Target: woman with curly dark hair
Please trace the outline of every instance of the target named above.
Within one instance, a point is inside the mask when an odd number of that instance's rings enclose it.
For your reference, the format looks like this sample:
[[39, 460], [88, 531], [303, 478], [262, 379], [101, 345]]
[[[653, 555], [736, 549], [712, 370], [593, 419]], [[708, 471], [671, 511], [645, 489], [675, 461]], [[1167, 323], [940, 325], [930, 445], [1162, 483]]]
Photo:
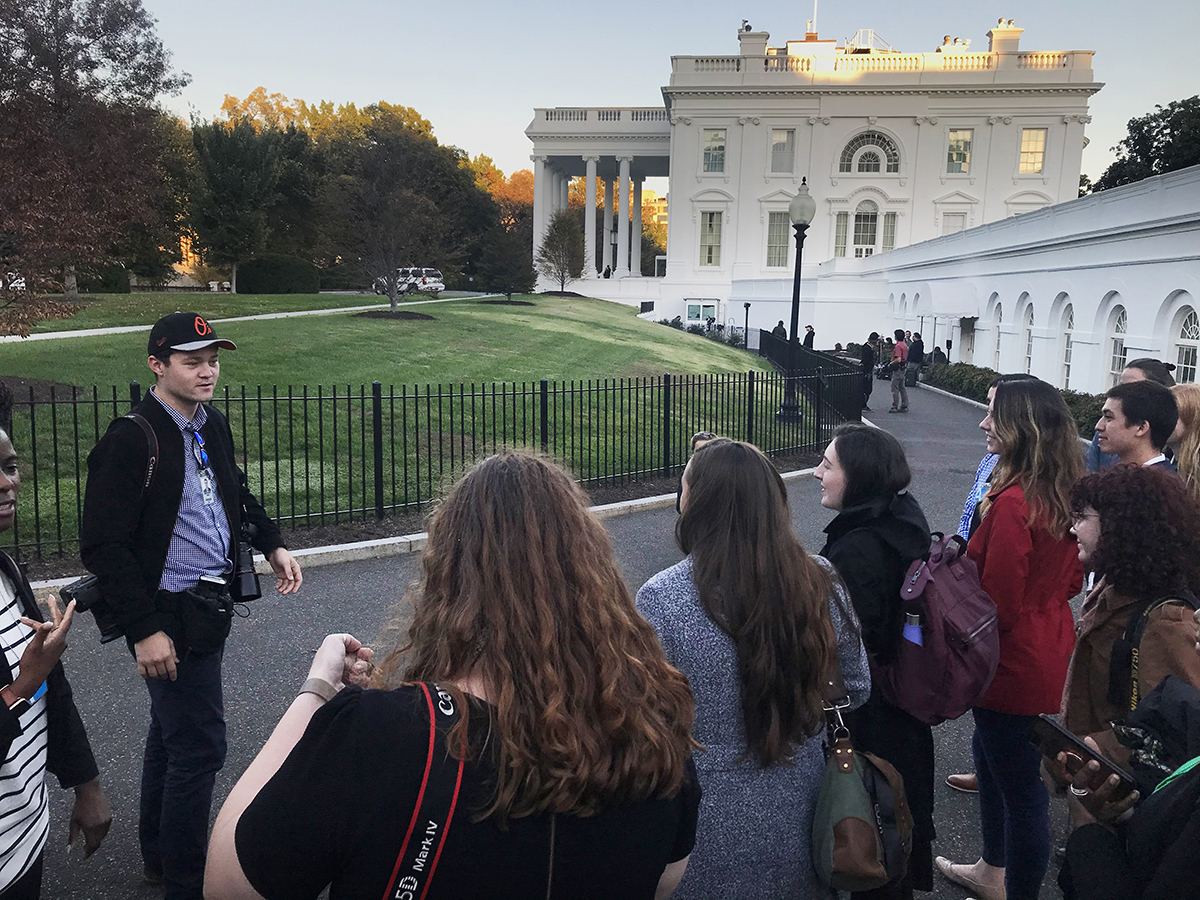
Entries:
[[585, 494], [567, 473], [547, 460], [509, 451], [477, 464], [449, 493], [430, 523], [407, 645], [389, 655], [375, 673], [370, 691], [349, 685], [367, 660], [359, 642], [346, 634], [326, 637], [299, 696], [226, 802], [213, 830], [205, 896], [228, 898], [314, 898], [331, 883], [330, 898], [579, 898], [668, 896], [681, 877], [695, 837], [699, 792], [692, 759], [693, 696], [683, 675], [669, 664], [650, 624], [638, 614], [601, 523], [588, 511]]
[[[1074, 734], [1092, 736], [1111, 757], [1124, 755], [1111, 730], [1111, 723], [1118, 722], [1169, 673], [1200, 688], [1200, 662], [1195, 651], [1194, 592], [1200, 584], [1200, 513], [1179, 476], [1155, 467], [1121, 466], [1084, 477], [1072, 490], [1073, 527], [1083, 565], [1098, 577], [1083, 606], [1063, 700], [1063, 722]], [[1133, 681], [1130, 647], [1121, 641], [1131, 623], [1146, 619], [1137, 652], [1137, 682]]]

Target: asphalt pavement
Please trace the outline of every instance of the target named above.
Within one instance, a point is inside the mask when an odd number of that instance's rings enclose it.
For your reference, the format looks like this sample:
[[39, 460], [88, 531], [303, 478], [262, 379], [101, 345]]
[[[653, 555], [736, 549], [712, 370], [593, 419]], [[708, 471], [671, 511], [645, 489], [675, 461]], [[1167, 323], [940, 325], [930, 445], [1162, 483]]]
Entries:
[[[217, 781], [213, 815], [292, 700], [307, 670], [312, 651], [328, 632], [350, 631], [383, 652], [387, 646], [376, 641], [390, 617], [407, 618], [400, 600], [418, 572], [419, 554], [308, 569], [300, 594], [284, 599], [271, 593], [252, 604], [250, 617], [236, 621], [225, 652], [224, 685], [230, 753]], [[148, 900], [161, 895], [158, 889], [142, 886], [137, 836], [138, 795], [142, 749], [150, 716], [147, 694], [122, 643], [101, 646], [91, 621], [80, 617], [64, 662], [101, 768], [103, 785], [114, 809], [112, 830], [94, 858], [84, 861], [78, 849], [68, 855], [65, 848], [71, 797], [48, 776], [52, 815], [43, 894], [46, 898], [104, 898], [114, 900]], [[888, 383], [880, 382], [873, 395], [875, 411], [865, 414], [876, 424], [893, 432], [904, 444], [915, 477], [911, 488], [935, 530], [954, 531], [983, 449], [978, 408], [927, 390], [911, 390], [911, 413], [887, 415]], [[942, 784], [946, 774], [970, 770], [970, 715], [935, 728], [938, 780], [935, 814], [938, 836], [934, 853], [969, 863], [979, 856], [976, 797], [956, 793]], [[682, 557], [673, 541], [674, 509], [662, 508], [610, 518], [605, 522], [631, 590]], [[789, 482], [794, 525], [805, 546], [816, 553], [824, 543], [822, 531], [833, 515], [820, 507], [816, 480], [804, 476]], [[930, 897], [959, 900], [968, 894], [939, 878]], [[1053, 864], [1041, 897], [1058, 897]], [[1062, 831], [1063, 810], [1056, 808], [1056, 834]]]

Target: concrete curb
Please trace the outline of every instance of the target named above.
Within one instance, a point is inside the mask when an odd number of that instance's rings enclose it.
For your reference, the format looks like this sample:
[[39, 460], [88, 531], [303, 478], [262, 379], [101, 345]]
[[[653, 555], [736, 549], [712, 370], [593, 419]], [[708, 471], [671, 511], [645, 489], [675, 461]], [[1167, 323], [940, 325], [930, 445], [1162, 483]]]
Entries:
[[[295, 550], [293, 555], [304, 569], [347, 562], [384, 558], [422, 551], [426, 545], [427, 531], [401, 536]], [[674, 506], [676, 494], [663, 494], [655, 496], [594, 506], [589, 509], [601, 520], [632, 513]], [[77, 576], [34, 582], [32, 586], [35, 592], [56, 590], [84, 576]], [[785, 481], [812, 475], [816, 468], [808, 468], [780, 474]], [[255, 569], [261, 575], [271, 575], [271, 570], [266, 560], [256, 554]]]
[[940, 395], [955, 399], [983, 410], [987, 410], [987, 404], [976, 401], [926, 384], [921, 383], [919, 386], [924, 390], [927, 390]]

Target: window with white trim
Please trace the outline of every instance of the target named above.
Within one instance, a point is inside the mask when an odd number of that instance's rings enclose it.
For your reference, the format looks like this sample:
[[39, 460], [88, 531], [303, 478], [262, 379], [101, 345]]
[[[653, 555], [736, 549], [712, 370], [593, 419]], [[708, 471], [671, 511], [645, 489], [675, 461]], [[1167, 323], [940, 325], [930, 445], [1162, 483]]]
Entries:
[[946, 174], [969, 174], [971, 147], [973, 136], [973, 129], [956, 129], [949, 132], [948, 141], [947, 163]]
[[964, 230], [966, 226], [966, 213], [942, 213], [942, 235], [947, 235], [956, 233]]
[[720, 266], [722, 212], [701, 212], [700, 242], [700, 266]]
[[1124, 306], [1117, 306], [1110, 318], [1112, 325], [1109, 337], [1110, 356], [1109, 379], [1111, 388], [1120, 383], [1122, 372], [1126, 368], [1127, 356], [1127, 350], [1125, 344], [1125, 337], [1127, 333], [1127, 314]]
[[834, 257], [845, 257], [846, 253], [849, 215], [847, 212], [837, 212], [835, 228], [835, 240]]
[[1030, 375], [1032, 366], [1033, 342], [1034, 308], [1032, 302], [1026, 306], [1024, 320], [1024, 331], [1023, 331], [1025, 351], [1024, 372]]
[[1174, 376], [1178, 383], [1194, 383], [1196, 379], [1200, 349], [1200, 318], [1193, 307], [1183, 307], [1178, 317], [1179, 325], [1176, 331], [1176, 369]]
[[1001, 358], [1001, 326], [1003, 319], [1001, 303], [997, 302], [995, 307], [993, 319], [994, 343], [994, 360], [993, 369], [1000, 372]]
[[702, 135], [703, 157], [703, 172], [708, 173], [724, 173], [725, 167], [726, 129], [703, 129]]
[[895, 245], [895, 236], [896, 230], [897, 214], [893, 212], [884, 213], [883, 226], [883, 231], [881, 251], [888, 251], [894, 249]]
[[1046, 136], [1047, 132], [1045, 128], [1022, 128], [1019, 167], [1019, 174], [1040, 174], [1043, 170]]
[[767, 257], [766, 266], [771, 267], [786, 267], [788, 263], [789, 247], [789, 227], [790, 221], [788, 212], [770, 212], [768, 218]]
[[1062, 363], [1061, 386], [1064, 390], [1070, 389], [1070, 380], [1073, 345], [1074, 316], [1072, 304], [1067, 304], [1062, 316], [1063, 326], [1063, 350]]
[[795, 131], [791, 129], [772, 129], [771, 173], [793, 173], [795, 149]]
[[886, 173], [899, 173], [900, 154], [896, 142], [883, 133], [875, 131], [867, 131], [860, 134], [851, 139], [843, 149], [839, 163], [839, 171], [845, 173], [852, 173], [855, 154], [864, 147], [870, 146], [876, 148], [882, 152], [886, 160]]
[[687, 321], [697, 323], [707, 323], [709, 319], [715, 318], [716, 314], [716, 304], [687, 303]]
[[882, 161], [879, 153], [874, 150], [865, 150], [859, 157], [857, 163], [857, 171], [861, 173], [877, 173], [881, 171]]
[[857, 259], [873, 255], [875, 249], [878, 226], [878, 205], [870, 200], [864, 200], [856, 207], [854, 226], [854, 254]]

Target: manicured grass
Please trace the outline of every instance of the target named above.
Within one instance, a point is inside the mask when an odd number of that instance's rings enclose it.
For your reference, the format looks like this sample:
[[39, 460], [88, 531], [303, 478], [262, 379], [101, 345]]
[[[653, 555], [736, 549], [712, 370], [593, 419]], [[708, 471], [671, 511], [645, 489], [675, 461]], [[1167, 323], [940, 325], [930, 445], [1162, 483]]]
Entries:
[[197, 311], [212, 319], [290, 311], [367, 305], [387, 301], [373, 294], [308, 294], [262, 295], [203, 292], [156, 293], [150, 292], [132, 292], [125, 294], [102, 294], [84, 295], [78, 304], [79, 310], [72, 318], [42, 322], [32, 330], [41, 333], [119, 326], [150, 325], [162, 316], [178, 310]]
[[[239, 351], [222, 353], [221, 386], [246, 386], [359, 385], [378, 380], [387, 385], [551, 380], [556, 381], [658, 375], [664, 373], [726, 373], [769, 370], [769, 365], [755, 356], [697, 336], [638, 319], [634, 308], [595, 300], [521, 296], [533, 306], [494, 305], [468, 299], [408, 308], [435, 317], [431, 320], [390, 320], [358, 317], [348, 313], [221, 325], [217, 333], [238, 343]], [[0, 355], [0, 374], [53, 381], [84, 387], [126, 387], [130, 381], [150, 383], [143, 333], [5, 344]], [[212, 318], [220, 317], [209, 306], [203, 309]], [[181, 295], [167, 295], [173, 305]]]

